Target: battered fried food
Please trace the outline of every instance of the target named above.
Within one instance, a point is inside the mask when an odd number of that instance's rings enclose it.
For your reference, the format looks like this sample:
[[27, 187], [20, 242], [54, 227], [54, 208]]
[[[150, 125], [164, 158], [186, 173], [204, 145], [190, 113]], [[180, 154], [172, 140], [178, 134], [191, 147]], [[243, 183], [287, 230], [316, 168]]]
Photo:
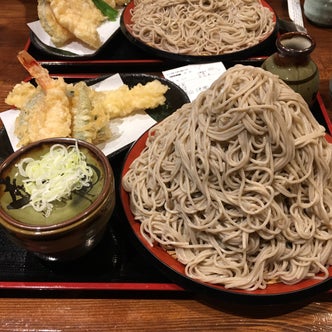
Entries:
[[91, 0], [50, 0], [50, 6], [56, 19], [64, 28], [68, 30], [77, 38], [96, 50], [101, 45], [101, 41], [97, 29], [101, 23], [105, 21], [106, 17], [97, 9]]
[[[22, 106], [22, 110], [16, 120], [15, 127], [15, 134], [20, 140], [20, 145], [23, 146], [29, 143], [42, 139], [52, 137], [66, 137], [70, 136], [71, 130], [71, 120], [70, 105], [65, 93], [67, 92], [66, 85], [63, 79], [59, 78], [60, 79], [53, 80], [53, 84], [46, 91], [39, 87], [36, 88], [33, 94]], [[23, 83], [20, 87], [16, 88], [22, 90], [29, 89], [28, 83]], [[9, 95], [5, 102], [13, 104]], [[15, 87], [12, 93], [15, 94]]]
[[15, 124], [15, 133], [19, 140], [19, 147], [44, 138], [55, 137], [73, 137], [97, 144], [107, 140], [111, 135], [109, 127], [109, 119], [126, 116], [134, 112], [156, 107], [164, 104], [166, 99], [164, 95], [169, 88], [157, 80], [150, 82], [145, 85], [139, 84], [131, 89], [125, 85], [115, 90], [98, 92], [87, 86], [85, 82], [79, 82], [75, 84], [68, 84], [60, 77], [52, 80], [45, 68], [41, 67], [26, 51], [21, 51], [18, 56], [19, 60], [35, 79], [38, 85], [36, 87], [27, 81], [17, 84], [4, 100], [7, 104], [15, 106], [21, 110]]
[[20, 140], [20, 145], [22, 146], [37, 140], [50, 137], [66, 137], [70, 135], [71, 131], [71, 120], [70, 105], [67, 96], [67, 88], [66, 84], [62, 78], [54, 79], [50, 78], [46, 69], [42, 68], [27, 52], [20, 52], [18, 58], [23, 65], [37, 81], [38, 87], [34, 88], [32, 84], [24, 82], [15, 86], [12, 92], [10, 92], [5, 101], [7, 104], [19, 106], [22, 110], [16, 120], [15, 127], [15, 133]]
[[[92, 0], [38, 0], [37, 12], [41, 24], [43, 28], [50, 36], [52, 41], [57, 47], [61, 47], [74, 40], [78, 40], [84, 43], [89, 47], [93, 49], [100, 48], [101, 42], [97, 29], [107, 18], [94, 4]], [[124, 5], [128, 0], [103, 0], [113, 8]]]
[[10, 91], [5, 100], [6, 103], [10, 105], [15, 105], [18, 109], [22, 109], [26, 103], [30, 100], [32, 100], [36, 92], [36, 89], [34, 85], [29, 82], [23, 82], [19, 84], [16, 84], [12, 90], [13, 91]]
[[164, 94], [167, 92], [168, 87], [164, 85], [158, 80], [154, 80], [144, 85], [140, 84], [140, 83], [130, 89], [126, 84], [117, 89], [112, 91], [96, 92], [93, 97], [93, 101], [96, 108], [103, 108], [110, 119], [118, 117], [123, 117], [140, 110], [148, 108], [154, 108], [165, 103], [166, 99]]
[[50, 0], [38, 0], [38, 4], [37, 9], [39, 19], [42, 26], [45, 31], [50, 35], [51, 39], [55, 46], [60, 47], [72, 41], [75, 37], [74, 35], [60, 24], [55, 17], [53, 12], [50, 6]]
[[108, 124], [109, 118], [102, 108], [97, 105], [93, 105], [92, 97], [94, 94], [92, 89], [87, 86], [85, 82], [81, 81], [74, 85], [71, 90], [72, 97], [71, 100], [72, 124], [72, 136], [76, 138], [91, 142], [97, 143], [110, 137], [111, 135]]

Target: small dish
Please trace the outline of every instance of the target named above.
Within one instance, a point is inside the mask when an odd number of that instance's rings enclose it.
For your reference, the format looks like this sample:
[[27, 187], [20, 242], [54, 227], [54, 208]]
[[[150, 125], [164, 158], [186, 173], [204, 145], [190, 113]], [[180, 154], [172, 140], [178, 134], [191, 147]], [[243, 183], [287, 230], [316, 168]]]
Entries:
[[[103, 236], [108, 222], [113, 212], [115, 204], [115, 189], [113, 172], [108, 160], [102, 152], [92, 144], [69, 138], [53, 138], [39, 141], [26, 146], [9, 155], [0, 165], [0, 223], [13, 242], [43, 259], [50, 261], [62, 261], [71, 260], [82, 256], [96, 246]], [[78, 190], [71, 191], [70, 196], [52, 201], [53, 209], [48, 217], [42, 212], [36, 210], [28, 204], [32, 199], [23, 184], [23, 178], [16, 165], [24, 158], [31, 158], [38, 160], [47, 153], [57, 144], [66, 148], [75, 146], [85, 156], [87, 164], [92, 174], [87, 185]]]

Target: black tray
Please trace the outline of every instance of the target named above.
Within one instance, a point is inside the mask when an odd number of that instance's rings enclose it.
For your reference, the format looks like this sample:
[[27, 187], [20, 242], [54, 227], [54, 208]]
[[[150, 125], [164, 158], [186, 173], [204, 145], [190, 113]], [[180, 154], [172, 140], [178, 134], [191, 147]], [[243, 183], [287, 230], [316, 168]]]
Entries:
[[[24, 49], [30, 53], [34, 58], [52, 73], [74, 73], [81, 72], [90, 73], [114, 71], [119, 72], [135, 72], [139, 71], [150, 72], [158, 72], [182, 66], [188, 63], [179, 61], [162, 58], [143, 50], [129, 41], [119, 29], [95, 56], [84, 58], [80, 57], [76, 58], [67, 58], [46, 52], [39, 40], [31, 33], [25, 45]], [[243, 58], [229, 59], [222, 62], [226, 68], [232, 66], [236, 63], [259, 65], [270, 55], [276, 51], [275, 43], [275, 39], [271, 39], [258, 53], [249, 58]]]
[[[143, 254], [137, 239], [134, 235], [124, 214], [117, 189], [117, 202], [115, 210], [110, 220], [105, 237], [97, 247], [83, 258], [70, 263], [62, 263], [46, 262], [18, 247], [11, 242], [0, 227], [0, 289], [21, 289], [31, 290], [38, 289], [61, 290], [74, 289], [89, 290], [144, 291], [184, 291], [181, 287], [165, 276], [148, 256]], [[319, 94], [316, 101], [311, 110], [318, 122], [326, 128], [327, 133], [331, 135], [332, 124]], [[119, 189], [122, 166], [129, 147], [116, 154], [109, 157], [114, 173], [116, 181], [116, 188]], [[12, 152], [11, 146], [5, 128], [0, 128], [0, 162]]]

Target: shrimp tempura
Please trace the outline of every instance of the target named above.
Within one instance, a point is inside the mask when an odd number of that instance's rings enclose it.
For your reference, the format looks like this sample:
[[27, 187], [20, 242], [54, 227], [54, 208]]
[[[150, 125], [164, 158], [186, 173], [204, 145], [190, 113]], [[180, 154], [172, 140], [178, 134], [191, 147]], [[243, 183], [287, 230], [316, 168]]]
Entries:
[[47, 70], [25, 51], [20, 51], [18, 59], [36, 81], [38, 85], [36, 87], [29, 82], [22, 82], [14, 87], [5, 100], [7, 104], [15, 106], [21, 110], [15, 124], [15, 133], [19, 140], [19, 147], [41, 139], [53, 137], [72, 137], [96, 144], [103, 142], [111, 137], [109, 125], [110, 120], [117, 117], [124, 117], [130, 114], [163, 105], [166, 100], [165, 94], [169, 88], [158, 80], [154, 80], [143, 85], [139, 83], [131, 88], [125, 84], [114, 90], [106, 91], [96, 91], [82, 81], [75, 84], [67, 84], [62, 77], [52, 80]]
[[41, 139], [52, 137], [69, 137], [71, 133], [71, 123], [70, 102], [67, 95], [67, 86], [63, 78], [53, 79], [49, 76], [47, 70], [42, 68], [27, 52], [23, 51], [18, 54], [19, 60], [29, 72], [36, 80], [38, 87], [33, 87], [31, 83], [24, 82], [17, 84], [4, 101], [8, 104], [13, 105], [21, 109], [19, 116], [16, 120], [15, 133], [19, 139], [19, 147]]

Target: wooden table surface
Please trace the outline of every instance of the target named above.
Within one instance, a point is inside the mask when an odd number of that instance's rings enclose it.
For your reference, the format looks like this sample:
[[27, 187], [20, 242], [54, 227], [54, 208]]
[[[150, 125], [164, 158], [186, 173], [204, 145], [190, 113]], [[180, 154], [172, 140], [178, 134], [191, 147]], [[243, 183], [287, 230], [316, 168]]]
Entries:
[[[332, 331], [332, 293], [328, 292], [316, 295], [303, 301], [272, 305], [259, 306], [236, 303], [223, 303], [213, 304], [197, 298], [193, 295], [186, 292], [157, 294], [153, 293], [93, 293], [77, 291], [64, 292], [36, 290], [29, 292], [6, 290], [0, 290], [0, 331], [87, 331], [134, 330], [157, 331], [193, 330], [208, 331], [220, 330], [253, 331]], [[1, 4], [0, 27], [0, 39], [1, 43], [0, 62], [1, 79], [0, 84], [0, 112], [8, 109], [4, 99], [13, 86], [28, 76], [16, 59], [17, 52], [23, 49], [29, 33], [26, 23], [37, 19], [35, 0], [11, 0]], [[321, 80], [320, 93], [330, 115], [332, 114], [332, 103], [328, 88], [329, 81], [332, 77], [332, 29], [316, 27], [305, 20], [305, 26], [316, 41], [317, 45], [312, 57], [319, 67]], [[269, 0], [280, 18], [287, 18], [287, 0]]]

